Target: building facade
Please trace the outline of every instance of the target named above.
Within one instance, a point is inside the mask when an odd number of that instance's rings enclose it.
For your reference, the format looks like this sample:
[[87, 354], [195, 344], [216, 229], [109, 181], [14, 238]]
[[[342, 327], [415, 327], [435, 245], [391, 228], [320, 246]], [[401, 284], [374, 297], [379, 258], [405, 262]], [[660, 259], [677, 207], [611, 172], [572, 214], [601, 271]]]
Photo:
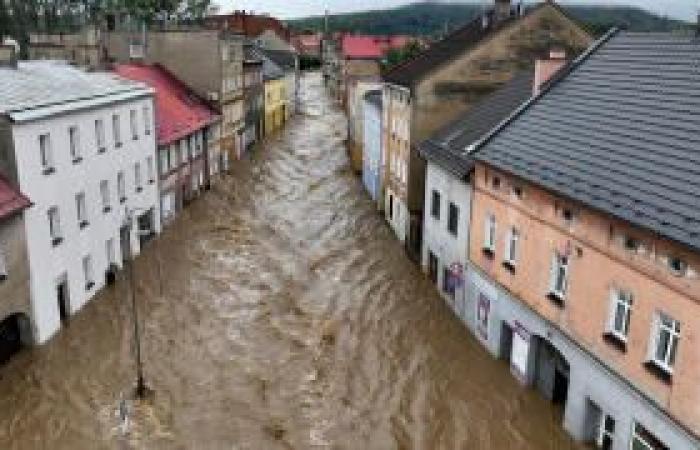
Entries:
[[245, 123], [244, 146], [249, 150], [253, 145], [261, 140], [264, 134], [264, 95], [263, 72], [262, 68], [263, 64], [262, 60], [255, 51], [252, 45], [246, 45], [245, 49], [244, 72], [244, 89]]
[[384, 84], [382, 103], [383, 107], [382, 128], [382, 149], [384, 153], [382, 158], [385, 163], [385, 170], [384, 177], [386, 183], [384, 209], [386, 218], [399, 240], [404, 243], [408, 234], [410, 217], [407, 200], [408, 196], [408, 176], [410, 149], [410, 132], [409, 127], [412, 110], [410, 104], [410, 91], [400, 86], [388, 84]]
[[349, 94], [347, 108], [348, 134], [347, 147], [352, 168], [357, 173], [362, 173], [363, 169], [364, 137], [364, 110], [365, 94], [370, 91], [381, 89], [381, 83], [376, 80], [356, 80], [353, 88], [349, 90]]
[[298, 105], [298, 97], [300, 78], [299, 62], [297, 54], [295, 52], [284, 50], [270, 50], [262, 48], [262, 52], [282, 70], [285, 87], [285, 93], [286, 97], [285, 102], [285, 121], [289, 120], [297, 111]]
[[142, 242], [160, 230], [160, 223], [156, 177], [156, 149], [153, 92], [143, 85], [135, 84], [108, 74], [86, 73], [61, 63], [30, 62], [0, 70], [3, 88], [1, 93], [3, 154], [1, 159], [4, 172], [34, 203], [24, 214], [29, 269], [32, 312], [36, 342], [42, 343], [49, 339], [71, 315], [80, 310], [109, 279], [109, 273], [122, 265], [124, 259], [139, 253]]
[[30, 295], [30, 282], [23, 211], [32, 204], [27, 197], [21, 194], [15, 186], [7, 179], [0, 175], [0, 297], [2, 301], [0, 305], [0, 362], [5, 362], [23, 346], [30, 345], [34, 342], [34, 331], [35, 327], [32, 319]]
[[227, 168], [231, 160], [239, 157], [242, 151], [245, 123], [243, 93], [243, 47], [244, 39], [242, 35], [227, 31], [192, 29], [180, 29], [176, 30], [148, 30], [145, 44], [132, 44], [134, 37], [133, 33], [119, 32], [110, 32], [106, 39], [109, 57], [120, 63], [141, 62], [148, 64], [160, 64], [175, 76], [189, 86], [197, 95], [213, 104], [221, 117], [220, 135], [219, 139], [213, 132], [208, 145], [217, 147], [222, 154], [223, 167]]
[[285, 123], [287, 104], [286, 84], [284, 78], [284, 70], [280, 67], [263, 52], [259, 52], [263, 62], [262, 72], [263, 70], [264, 110], [264, 132], [266, 137], [270, 136], [283, 127]]
[[[697, 85], [697, 72], [690, 69], [699, 43], [689, 36], [610, 32], [568, 69], [567, 75], [556, 80], [483, 141], [477, 148], [469, 257], [474, 269], [469, 273], [467, 306], [461, 314], [492, 353], [509, 361], [512, 373], [526, 385], [531, 385], [564, 409], [564, 426], [576, 439], [592, 442], [605, 449], [692, 449], [700, 447], [700, 416], [696, 375], [700, 360], [693, 330], [699, 327], [700, 264], [697, 209], [691, 206], [696, 198], [695, 122], [687, 112], [700, 109], [695, 99], [685, 95]], [[661, 109], [660, 104], [676, 105], [683, 101], [683, 108]], [[624, 62], [625, 72], [616, 71]], [[665, 68], [677, 68], [671, 75]]]
[[164, 225], [170, 222], [184, 206], [198, 196], [206, 188], [208, 175], [218, 173], [220, 164], [221, 153], [210, 154], [207, 140], [213, 127], [219, 124], [220, 118], [213, 109], [186, 86], [160, 65], [123, 64], [115, 66], [114, 71], [122, 77], [147, 84], [155, 91], [158, 154], [157, 165], [161, 220]]
[[[407, 179], [401, 189], [391, 189], [399, 193], [401, 203], [408, 211], [402, 233], [409, 236], [407, 247], [412, 255], [419, 254], [421, 249], [425, 179], [425, 162], [418, 154], [417, 146], [435, 132], [475, 105], [479, 100], [496, 90], [525, 67], [530, 67], [538, 56], [545, 55], [554, 47], [563, 49], [568, 56], [578, 54], [592, 42], [592, 38], [552, 2], [543, 2], [524, 11], [506, 0], [497, 0], [492, 8], [431, 46], [416, 57], [389, 70], [383, 77], [386, 85], [384, 101], [387, 113], [384, 138], [387, 160], [397, 159], [396, 163], [406, 167]], [[409, 130], [405, 141], [395, 141], [396, 129]]]
[[381, 144], [382, 94], [380, 89], [367, 92], [364, 96], [362, 106], [364, 119], [363, 124], [364, 129], [363, 136], [363, 162], [362, 175], [365, 188], [379, 209], [383, 204], [383, 166]]

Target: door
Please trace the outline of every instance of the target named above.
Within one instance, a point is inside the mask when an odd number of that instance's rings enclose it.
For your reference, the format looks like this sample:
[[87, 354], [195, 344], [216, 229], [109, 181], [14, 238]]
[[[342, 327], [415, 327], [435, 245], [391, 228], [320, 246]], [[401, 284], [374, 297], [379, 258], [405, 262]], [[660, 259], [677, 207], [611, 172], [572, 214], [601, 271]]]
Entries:
[[554, 374], [554, 382], [552, 398], [552, 402], [558, 405], [566, 405], [569, 382], [568, 374], [564, 372], [563, 368], [557, 367]]
[[60, 320], [62, 323], [66, 323], [70, 315], [70, 310], [69, 293], [67, 280], [64, 278], [60, 281], [59, 281], [56, 287], [57, 302], [58, 306]]
[[438, 281], [438, 259], [436, 255], [431, 251], [429, 251], [428, 256], [428, 272], [429, 278], [433, 284], [437, 285]]
[[130, 231], [128, 226], [124, 226], [120, 228], [120, 243], [122, 254], [122, 261], [126, 261], [130, 259], [131, 255]]

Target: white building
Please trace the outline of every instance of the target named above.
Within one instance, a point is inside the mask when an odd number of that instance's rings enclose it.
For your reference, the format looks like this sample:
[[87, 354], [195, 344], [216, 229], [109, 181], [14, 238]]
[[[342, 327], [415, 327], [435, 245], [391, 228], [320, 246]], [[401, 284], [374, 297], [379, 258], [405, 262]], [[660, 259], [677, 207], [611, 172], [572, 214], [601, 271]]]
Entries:
[[[62, 63], [46, 61], [34, 61], [0, 69], [0, 137], [5, 145], [0, 147], [0, 170], [17, 184], [33, 203], [24, 213], [30, 275], [31, 311], [35, 328], [34, 335], [38, 343], [46, 342], [60, 327], [62, 322], [85, 305], [106, 282], [107, 272], [120, 267], [126, 255], [140, 253], [140, 239], [159, 231], [159, 217], [153, 94], [150, 88], [104, 73], [87, 73]], [[130, 225], [127, 219], [127, 207], [135, 217]]]
[[458, 176], [444, 169], [438, 164], [429, 160], [427, 165], [425, 198], [424, 233], [421, 261], [424, 269], [443, 296], [447, 300], [458, 310], [463, 309], [465, 304], [464, 273], [467, 266], [467, 255], [469, 227], [469, 216], [472, 191], [468, 178], [469, 173]]

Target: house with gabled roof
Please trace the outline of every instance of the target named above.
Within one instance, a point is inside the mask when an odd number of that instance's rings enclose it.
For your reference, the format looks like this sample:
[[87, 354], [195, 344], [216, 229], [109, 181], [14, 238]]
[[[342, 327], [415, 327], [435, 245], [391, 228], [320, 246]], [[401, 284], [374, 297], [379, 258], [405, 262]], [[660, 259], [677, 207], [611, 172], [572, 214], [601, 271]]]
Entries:
[[587, 441], [609, 449], [700, 449], [700, 392], [698, 384], [700, 357], [697, 333], [700, 328], [700, 129], [700, 42], [695, 35], [621, 32], [613, 29], [539, 93], [471, 147], [475, 161], [466, 306], [469, 321], [485, 330], [483, 342], [494, 355], [509, 361], [513, 375], [562, 407], [564, 427], [578, 440]]
[[402, 221], [397, 226], [399, 239], [405, 241], [410, 254], [418, 259], [421, 247], [425, 173], [425, 165], [417, 150], [417, 145], [457, 116], [471, 108], [481, 99], [511, 79], [520, 70], [531, 68], [537, 58], [546, 55], [554, 48], [563, 50], [568, 55], [578, 54], [592, 42], [592, 37], [553, 2], [548, 0], [525, 9], [506, 0], [496, 0], [494, 6], [411, 59], [391, 69], [383, 75], [384, 85], [383, 147], [387, 164], [387, 187], [385, 195], [385, 210], [387, 219]]

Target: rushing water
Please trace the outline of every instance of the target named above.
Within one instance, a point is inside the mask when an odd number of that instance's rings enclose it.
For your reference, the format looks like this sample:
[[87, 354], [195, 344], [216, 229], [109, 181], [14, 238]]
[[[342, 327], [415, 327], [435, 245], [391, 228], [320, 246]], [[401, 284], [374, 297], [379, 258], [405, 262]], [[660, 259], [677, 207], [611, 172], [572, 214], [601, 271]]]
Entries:
[[[344, 116], [327, 100], [317, 73], [302, 78], [301, 113], [284, 130], [235, 167], [233, 174], [189, 206], [166, 232], [136, 260], [137, 296], [142, 320], [146, 379], [156, 394], [146, 402], [128, 402], [130, 424], [121, 428], [117, 410], [121, 398], [130, 398], [134, 375], [128, 283], [123, 279], [97, 296], [48, 345], [22, 352], [0, 370], [0, 448], [5, 449], [402, 449], [577, 449], [560, 427], [561, 417], [545, 399], [515, 383], [504, 363], [492, 359], [453, 316], [418, 268], [412, 264], [364, 193], [360, 181], [349, 170], [342, 139], [346, 128]], [[162, 295], [158, 283], [159, 260], [162, 268]]]

